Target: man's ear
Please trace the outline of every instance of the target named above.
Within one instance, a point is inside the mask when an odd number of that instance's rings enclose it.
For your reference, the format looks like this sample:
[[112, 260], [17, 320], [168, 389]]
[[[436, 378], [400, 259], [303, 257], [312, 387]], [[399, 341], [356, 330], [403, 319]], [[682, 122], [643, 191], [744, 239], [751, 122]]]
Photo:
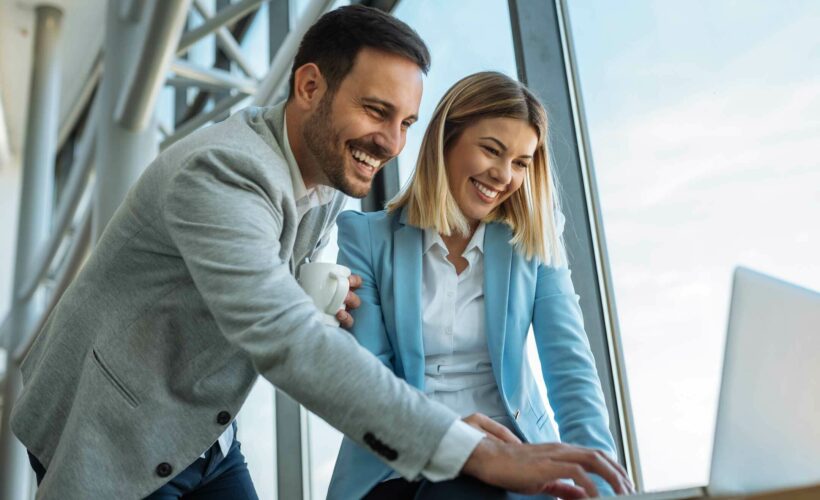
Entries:
[[317, 108], [327, 88], [326, 82], [318, 66], [314, 63], [306, 63], [295, 70], [294, 75], [294, 84], [293, 103], [299, 108], [305, 111], [312, 111]]

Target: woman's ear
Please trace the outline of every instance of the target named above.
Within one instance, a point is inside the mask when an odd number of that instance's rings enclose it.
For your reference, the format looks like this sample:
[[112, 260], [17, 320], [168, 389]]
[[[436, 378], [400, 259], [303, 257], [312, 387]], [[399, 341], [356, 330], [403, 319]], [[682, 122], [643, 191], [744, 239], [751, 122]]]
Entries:
[[307, 63], [297, 68], [294, 74], [294, 82], [293, 97], [292, 101], [296, 106], [305, 111], [312, 111], [317, 108], [327, 90], [326, 82], [318, 66], [314, 63]]

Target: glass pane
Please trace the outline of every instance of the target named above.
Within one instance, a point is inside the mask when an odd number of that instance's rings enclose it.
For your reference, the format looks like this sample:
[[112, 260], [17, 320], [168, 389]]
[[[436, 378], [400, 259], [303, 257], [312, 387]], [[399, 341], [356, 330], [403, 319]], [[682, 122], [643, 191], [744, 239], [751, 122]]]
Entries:
[[404, 184], [412, 174], [425, 129], [439, 100], [454, 83], [463, 77], [475, 72], [495, 70], [517, 79], [515, 56], [510, 25], [508, 2], [504, 0], [475, 0], [468, 2], [452, 0], [414, 0], [399, 3], [394, 15], [414, 28], [426, 43], [431, 53], [432, 65], [424, 83], [424, 90], [418, 122], [409, 129], [406, 146], [399, 157], [400, 185]]
[[568, 7], [604, 220], [644, 479], [649, 490], [707, 483], [730, 291], [731, 269], [741, 264], [820, 290], [819, 234], [814, 223], [820, 216], [820, 164], [815, 149], [820, 130], [820, 39], [817, 35], [820, 4], [810, 1], [777, 2], [696, 0], [685, 2], [634, 0], [615, 3], [570, 1]]
[[277, 499], [277, 480], [275, 422], [275, 403], [273, 386], [263, 378], [259, 377], [250, 393], [237, 418], [237, 438], [240, 442], [248, 467], [251, 476], [259, 498], [264, 499]]

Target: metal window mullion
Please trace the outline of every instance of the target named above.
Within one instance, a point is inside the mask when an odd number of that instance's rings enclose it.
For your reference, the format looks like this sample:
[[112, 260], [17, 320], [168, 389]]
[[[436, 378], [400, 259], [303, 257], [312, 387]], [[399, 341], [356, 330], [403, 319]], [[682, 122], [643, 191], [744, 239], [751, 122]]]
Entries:
[[608, 255], [602, 211], [588, 130], [584, 121], [586, 116], [577, 68], [568, 8], [566, 0], [555, 0], [559, 15], [559, 20], [566, 57], [566, 66], [569, 77], [572, 101], [576, 111], [575, 122], [585, 182], [588, 212], [592, 218], [592, 234], [598, 267], [599, 287], [603, 295], [606, 309], [605, 314], [607, 337], [617, 400], [620, 416], [620, 427], [627, 467], [639, 491], [643, 489], [643, 480], [625, 362], [623, 344], [618, 317], [614, 287]]
[[589, 155], [585, 148], [585, 132], [582, 112], [579, 108], [575, 77], [572, 67], [571, 45], [566, 32], [560, 0], [509, 0], [510, 12], [519, 76], [543, 101], [549, 113], [552, 167], [558, 180], [564, 214], [567, 220], [564, 236], [573, 273], [573, 281], [580, 296], [585, 326], [595, 360], [609, 414], [610, 424], [620, 461], [628, 466], [637, 482], [639, 474], [635, 467], [636, 451], [625, 438], [624, 423], [631, 421], [624, 403], [625, 380], [618, 371], [622, 365], [612, 348], [617, 318], [611, 314], [614, 303], [608, 301], [604, 281], [610, 282], [607, 273], [606, 256], [594, 186], [589, 181]]

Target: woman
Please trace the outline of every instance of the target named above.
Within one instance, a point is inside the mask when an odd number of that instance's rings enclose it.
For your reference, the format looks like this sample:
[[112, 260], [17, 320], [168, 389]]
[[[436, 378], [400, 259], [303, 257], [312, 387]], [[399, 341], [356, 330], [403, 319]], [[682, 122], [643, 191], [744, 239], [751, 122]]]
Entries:
[[[538, 392], [534, 377], [526, 360], [525, 338], [532, 325], [545, 382], [562, 441], [614, 453], [605, 405], [560, 238], [559, 215], [548, 159], [546, 111], [525, 86], [499, 73], [485, 72], [469, 76], [456, 83], [440, 101], [424, 137], [414, 177], [404, 191], [381, 213], [346, 212], [338, 218], [340, 250], [338, 261], [363, 278], [358, 294], [363, 303], [354, 313], [353, 336], [398, 375], [463, 416], [481, 413], [504, 425], [527, 443], [560, 441]], [[334, 472], [328, 498], [395, 497], [395, 491], [411, 492], [414, 487], [369, 453], [345, 438]], [[612, 494], [610, 486], [598, 479], [599, 492]]]

